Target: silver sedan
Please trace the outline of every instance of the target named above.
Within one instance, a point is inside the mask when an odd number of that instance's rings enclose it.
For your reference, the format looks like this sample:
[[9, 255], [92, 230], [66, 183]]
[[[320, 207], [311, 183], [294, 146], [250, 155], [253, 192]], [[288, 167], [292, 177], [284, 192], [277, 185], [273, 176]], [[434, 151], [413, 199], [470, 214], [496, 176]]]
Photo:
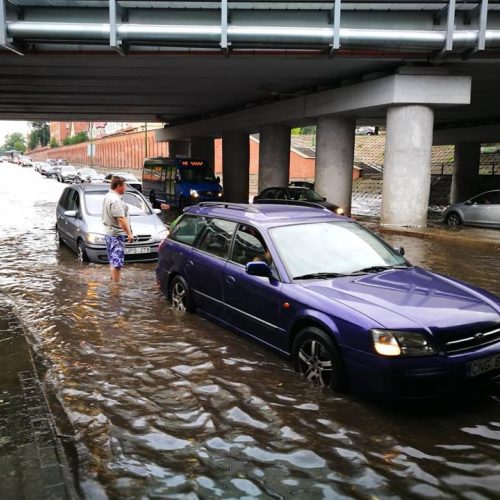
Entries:
[[500, 190], [492, 190], [480, 194], [463, 202], [456, 203], [447, 208], [444, 214], [444, 221], [448, 226], [468, 225], [495, 228], [500, 228]]

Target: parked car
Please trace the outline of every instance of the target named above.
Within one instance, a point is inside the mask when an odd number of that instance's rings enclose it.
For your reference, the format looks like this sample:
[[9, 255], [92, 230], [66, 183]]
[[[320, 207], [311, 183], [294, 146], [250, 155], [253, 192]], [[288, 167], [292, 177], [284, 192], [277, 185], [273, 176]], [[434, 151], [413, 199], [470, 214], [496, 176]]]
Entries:
[[44, 176], [49, 178], [58, 179], [58, 174], [60, 170], [61, 167], [50, 163], [47, 160], [47, 162], [40, 166], [40, 173]]
[[196, 311], [291, 358], [294, 366], [311, 383], [341, 391], [348, 389], [374, 397], [431, 397], [480, 385], [500, 375], [500, 299], [487, 291], [412, 265], [404, 258], [402, 249], [395, 250], [373, 233], [349, 218], [336, 215], [324, 208], [281, 205], [252, 205], [206, 202], [187, 208], [171, 228], [169, 236], [161, 243], [156, 277], [160, 289], [179, 311]]
[[271, 203], [275, 200], [283, 200], [302, 202], [306, 202], [322, 206], [338, 214], [343, 214], [343, 208], [327, 201], [317, 193], [314, 190], [302, 187], [270, 187], [265, 189], [258, 195], [253, 198], [253, 203]]
[[75, 182], [83, 183], [88, 182], [103, 182], [105, 175], [98, 173], [95, 169], [88, 167], [77, 169], [76, 173]]
[[355, 132], [356, 135], [376, 135], [376, 127], [372, 126], [362, 126], [360, 127], [356, 127]]
[[32, 167], [33, 165], [32, 159], [28, 156], [20, 155], [17, 158], [17, 163], [23, 167]]
[[57, 173], [57, 177], [59, 182], [67, 183], [71, 183], [75, 181], [76, 175], [76, 170], [74, 166], [68, 165], [64, 165], [59, 167], [59, 169]]
[[469, 199], [463, 202], [456, 203], [448, 207], [443, 214], [443, 220], [449, 226], [457, 226], [462, 224], [466, 225], [496, 228], [500, 228], [500, 190], [492, 190], [480, 194]]
[[57, 165], [61, 166], [65, 166], [69, 165], [69, 162], [67, 160], [63, 159], [58, 159], [57, 161]]
[[[56, 211], [56, 229], [59, 241], [64, 243], [76, 253], [79, 261], [84, 262], [106, 263], [108, 261], [105, 240], [105, 230], [101, 220], [104, 197], [109, 190], [109, 185], [104, 183], [97, 184], [85, 183], [83, 184], [74, 184], [65, 188], [59, 200]], [[133, 243], [125, 243], [125, 261], [153, 261], [157, 259], [159, 242], [166, 236], [168, 230], [158, 216], [159, 210], [154, 210], [141, 193], [132, 188], [128, 188], [122, 198], [128, 205], [134, 239]]]
[[35, 161], [33, 164], [33, 168], [35, 172], [39, 172], [40, 173], [42, 165], [46, 162], [40, 161]]
[[125, 179], [127, 185], [136, 189], [142, 192], [142, 182], [133, 175], [127, 172], [123, 172], [117, 171], [119, 172], [113, 172], [105, 175], [104, 182], [110, 183], [113, 176], [119, 176]]

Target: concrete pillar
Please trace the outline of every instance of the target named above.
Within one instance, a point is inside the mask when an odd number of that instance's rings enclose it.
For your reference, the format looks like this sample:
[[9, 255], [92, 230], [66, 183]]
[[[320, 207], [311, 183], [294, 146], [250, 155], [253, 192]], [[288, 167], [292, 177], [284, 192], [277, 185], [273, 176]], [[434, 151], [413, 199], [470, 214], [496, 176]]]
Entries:
[[429, 107], [421, 105], [407, 105], [389, 108], [387, 112], [387, 130], [383, 179], [381, 219], [381, 224], [387, 226], [426, 227], [431, 177], [431, 153], [433, 133], [433, 110]]
[[333, 116], [324, 116], [317, 119], [316, 154], [315, 179], [315, 190], [329, 201], [343, 207], [345, 214], [350, 214], [352, 190], [352, 177], [354, 150], [355, 122], [349, 119]]
[[169, 148], [168, 146], [169, 154], [168, 152], [169, 157], [190, 157], [190, 140], [173, 140], [169, 142]]
[[213, 171], [214, 168], [214, 156], [215, 152], [214, 145], [214, 139], [211, 137], [192, 137], [191, 140], [191, 157], [194, 158], [206, 160]]
[[467, 200], [467, 199], [480, 192], [479, 179], [480, 151], [481, 143], [477, 142], [460, 142], [455, 145], [453, 173], [450, 199], [450, 203], [454, 203]]
[[274, 186], [287, 186], [289, 181], [290, 155], [290, 127], [281, 125], [267, 125], [260, 128], [259, 149], [259, 163], [258, 186], [258, 192], [262, 191], [264, 188]]
[[223, 183], [225, 196], [225, 200], [231, 202], [248, 203], [249, 199], [249, 137], [247, 132], [236, 131], [223, 134], [222, 141], [222, 161]]

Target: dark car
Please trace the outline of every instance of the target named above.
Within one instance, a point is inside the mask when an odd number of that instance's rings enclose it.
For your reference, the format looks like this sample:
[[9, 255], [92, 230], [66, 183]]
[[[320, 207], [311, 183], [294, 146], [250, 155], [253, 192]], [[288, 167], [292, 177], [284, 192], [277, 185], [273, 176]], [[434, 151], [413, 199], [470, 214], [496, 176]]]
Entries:
[[76, 176], [76, 170], [74, 166], [68, 165], [61, 165], [63, 166], [59, 166], [59, 170], [57, 173], [57, 177], [59, 181], [60, 182], [67, 183], [71, 183], [75, 182]]
[[294, 187], [270, 187], [263, 190], [253, 199], [253, 203], [271, 203], [273, 202], [268, 200], [284, 200], [302, 202], [308, 202], [322, 206], [330, 210], [335, 213], [340, 214], [344, 213], [343, 208], [328, 201], [313, 190], [305, 187]]
[[142, 182], [138, 179], [132, 174], [125, 172], [117, 171], [119, 172], [114, 172], [106, 174], [104, 181], [110, 183], [113, 176], [119, 176], [125, 179], [127, 185], [136, 189], [142, 192]]
[[463, 202], [456, 203], [447, 208], [444, 213], [444, 222], [450, 226], [457, 226], [462, 224], [467, 225], [494, 228], [500, 228], [500, 190], [492, 190], [477, 195]]
[[[85, 183], [83, 184], [74, 184], [65, 188], [58, 203], [56, 210], [56, 229], [59, 241], [64, 243], [75, 252], [80, 261], [91, 261], [97, 263], [104, 263], [108, 261], [107, 256], [104, 227], [102, 223], [102, 210], [104, 197], [109, 191], [109, 184], [102, 183], [98, 184]], [[132, 188], [128, 188], [122, 199], [128, 204], [132, 230], [134, 234], [134, 241], [125, 245], [125, 261], [152, 261], [157, 259], [159, 242], [166, 236], [168, 230], [158, 216], [159, 210], [154, 210], [141, 193]]]
[[170, 235], [161, 243], [156, 274], [160, 289], [179, 311], [196, 311], [291, 358], [296, 369], [312, 383], [338, 390], [348, 389], [374, 397], [388, 396], [429, 397], [480, 385], [500, 375], [500, 299], [489, 292], [412, 265], [397, 251], [373, 233], [349, 218], [338, 216], [325, 208], [281, 205], [248, 205], [211, 202], [189, 207], [172, 226]]
[[290, 187], [303, 187], [314, 190], [315, 186], [314, 182], [304, 181], [291, 181], [289, 184]]

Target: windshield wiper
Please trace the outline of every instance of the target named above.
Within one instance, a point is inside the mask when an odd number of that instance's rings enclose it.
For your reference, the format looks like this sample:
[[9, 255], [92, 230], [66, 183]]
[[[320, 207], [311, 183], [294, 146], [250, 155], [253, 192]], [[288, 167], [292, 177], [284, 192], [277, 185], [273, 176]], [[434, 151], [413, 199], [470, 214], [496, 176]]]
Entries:
[[313, 273], [296, 276], [292, 279], [326, 279], [336, 277], [346, 276], [346, 274], [330, 272], [319, 272], [317, 273]]
[[368, 273], [372, 273], [380, 272], [392, 269], [407, 269], [411, 266], [403, 265], [390, 265], [386, 266], [380, 265], [376, 265], [378, 266], [370, 266], [353, 272], [352, 275], [359, 274]]

